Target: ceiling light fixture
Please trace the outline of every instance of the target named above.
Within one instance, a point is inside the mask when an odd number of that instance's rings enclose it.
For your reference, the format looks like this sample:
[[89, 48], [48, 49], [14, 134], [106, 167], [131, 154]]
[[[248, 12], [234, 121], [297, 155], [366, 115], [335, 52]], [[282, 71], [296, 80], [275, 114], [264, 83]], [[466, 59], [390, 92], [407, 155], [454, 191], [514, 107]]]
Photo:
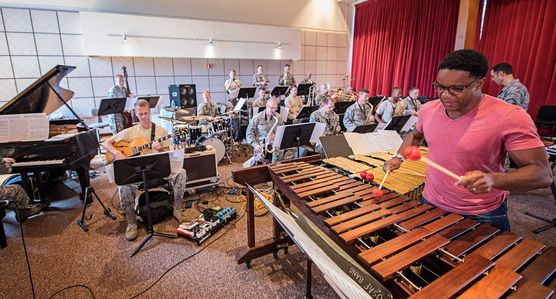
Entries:
[[212, 46], [213, 46], [213, 40], [211, 37], [209, 40], [209, 45]]
[[128, 40], [126, 34], [122, 34], [123, 42], [127, 42]]
[[282, 49], [282, 43], [280, 42], [278, 42], [278, 49]]

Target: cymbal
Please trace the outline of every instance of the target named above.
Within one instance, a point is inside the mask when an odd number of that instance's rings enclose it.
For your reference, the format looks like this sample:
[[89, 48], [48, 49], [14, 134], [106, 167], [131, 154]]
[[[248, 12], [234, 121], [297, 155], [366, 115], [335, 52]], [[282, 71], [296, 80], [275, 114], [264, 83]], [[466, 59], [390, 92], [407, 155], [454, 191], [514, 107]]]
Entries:
[[176, 119], [168, 117], [159, 116], [158, 115], [159, 119], [168, 121], [178, 123], [186, 123], [188, 122], [178, 119]]
[[186, 110], [187, 109], [175, 108], [167, 107], [163, 107], [162, 109], [169, 112], [176, 113], [176, 115], [181, 114], [190, 114], [190, 111]]
[[207, 116], [183, 116], [185, 117], [180, 117], [179, 120], [186, 122], [190, 122], [202, 120], [206, 120], [207, 118]]

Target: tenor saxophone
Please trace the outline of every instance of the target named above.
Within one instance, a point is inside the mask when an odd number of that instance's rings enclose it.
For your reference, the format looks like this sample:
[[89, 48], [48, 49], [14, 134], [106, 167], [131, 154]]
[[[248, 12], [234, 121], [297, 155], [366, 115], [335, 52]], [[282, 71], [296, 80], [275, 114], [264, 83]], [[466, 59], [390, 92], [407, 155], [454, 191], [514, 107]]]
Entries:
[[264, 145], [265, 156], [269, 153], [273, 153], [276, 149], [273, 145], [274, 138], [273, 137], [271, 141], [271, 136], [272, 136], [275, 129], [278, 123], [278, 121], [277, 117], [273, 115], [273, 118], [275, 122], [267, 134], [266, 138], [265, 139], [265, 147]]

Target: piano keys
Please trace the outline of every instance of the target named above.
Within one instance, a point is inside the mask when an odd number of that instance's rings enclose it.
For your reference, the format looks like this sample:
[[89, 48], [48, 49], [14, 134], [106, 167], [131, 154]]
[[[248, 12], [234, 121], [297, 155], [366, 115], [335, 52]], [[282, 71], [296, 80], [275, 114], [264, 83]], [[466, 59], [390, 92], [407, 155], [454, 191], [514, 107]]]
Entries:
[[[18, 163], [13, 166], [12, 173], [20, 173], [27, 192], [32, 196], [30, 187], [27, 183], [28, 173], [34, 173], [38, 179], [40, 172], [56, 170], [76, 170], [82, 192], [90, 185], [89, 174], [90, 162], [97, 152], [98, 142], [96, 132], [89, 129], [82, 119], [75, 113], [67, 103], [73, 96], [73, 91], [61, 88], [59, 84], [64, 77], [76, 67], [59, 65], [52, 69], [0, 108], [0, 114], [45, 113], [49, 115], [64, 105], [75, 115], [76, 119], [64, 120], [50, 120], [49, 136], [53, 137], [62, 133], [71, 133], [63, 138], [59, 138], [27, 142], [20, 142], [0, 143], [0, 156], [14, 158]], [[40, 200], [45, 201], [44, 189], [39, 187]], [[36, 182], [40, 184], [40, 179]]]

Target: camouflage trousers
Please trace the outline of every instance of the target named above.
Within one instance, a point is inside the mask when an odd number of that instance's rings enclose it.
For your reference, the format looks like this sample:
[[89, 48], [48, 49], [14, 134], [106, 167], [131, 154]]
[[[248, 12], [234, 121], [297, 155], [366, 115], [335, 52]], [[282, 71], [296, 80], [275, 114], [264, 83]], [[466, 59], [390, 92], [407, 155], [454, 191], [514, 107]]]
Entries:
[[29, 203], [29, 199], [28, 195], [25, 191], [22, 186], [18, 185], [11, 185], [7, 186], [0, 186], [0, 200], [8, 200], [9, 202], [8, 208], [13, 209], [17, 208], [21, 209], [27, 207]]
[[[137, 183], [117, 187], [120, 198], [120, 204], [125, 213], [128, 224], [132, 224], [136, 223], [136, 213], [134, 209], [139, 183]], [[187, 179], [186, 171], [182, 168], [179, 172], [173, 173], [168, 177], [166, 179], [170, 184], [171, 189], [173, 190], [174, 202], [174, 210], [182, 210], [184, 207], [184, 196]]]

